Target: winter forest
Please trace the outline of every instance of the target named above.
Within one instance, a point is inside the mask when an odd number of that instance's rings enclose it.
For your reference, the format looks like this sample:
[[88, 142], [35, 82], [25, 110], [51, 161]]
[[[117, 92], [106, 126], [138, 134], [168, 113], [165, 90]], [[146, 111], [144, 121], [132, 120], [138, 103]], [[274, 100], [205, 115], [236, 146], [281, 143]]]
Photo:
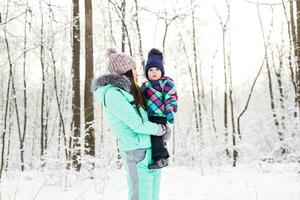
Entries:
[[150, 48], [159, 48], [164, 54], [166, 74], [174, 79], [178, 95], [178, 110], [170, 139], [166, 145], [171, 155], [169, 166], [162, 170], [161, 200], [175, 200], [179, 199], [196, 200], [206, 199], [211, 200], [227, 199], [234, 200], [300, 200], [300, 0], [154, 0], [150, 1], [130, 0], [0, 0], [0, 148], [0, 200], [17, 199], [110, 199], [119, 200], [127, 198], [127, 187], [120, 155], [115, 138], [107, 124], [102, 106], [96, 102], [90, 89], [92, 79], [107, 72], [105, 54], [107, 48], [113, 47], [134, 57], [137, 64], [140, 85], [145, 79], [143, 66]]

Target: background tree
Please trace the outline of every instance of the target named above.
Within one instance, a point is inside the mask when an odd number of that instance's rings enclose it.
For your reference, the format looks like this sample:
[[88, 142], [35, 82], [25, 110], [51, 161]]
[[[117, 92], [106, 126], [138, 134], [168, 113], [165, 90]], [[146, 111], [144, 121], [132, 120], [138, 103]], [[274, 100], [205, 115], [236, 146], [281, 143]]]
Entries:
[[72, 167], [73, 166], [75, 170], [80, 171], [81, 165], [81, 155], [80, 134], [81, 129], [80, 126], [80, 117], [81, 115], [80, 110], [81, 112], [80, 106], [81, 108], [80, 99], [80, 24], [79, 5], [79, 1], [77, 0], [73, 0], [73, 7], [72, 38], [72, 84], [73, 82], [72, 89], [72, 101], [73, 121], [72, 123], [73, 139]]
[[[85, 126], [85, 146], [86, 154], [94, 158], [95, 156], [95, 141], [94, 120], [94, 115], [93, 96], [91, 92], [91, 82], [94, 77], [93, 46], [93, 21], [92, 0], [85, 0], [85, 85], [84, 104]], [[94, 168], [94, 161], [92, 164]]]

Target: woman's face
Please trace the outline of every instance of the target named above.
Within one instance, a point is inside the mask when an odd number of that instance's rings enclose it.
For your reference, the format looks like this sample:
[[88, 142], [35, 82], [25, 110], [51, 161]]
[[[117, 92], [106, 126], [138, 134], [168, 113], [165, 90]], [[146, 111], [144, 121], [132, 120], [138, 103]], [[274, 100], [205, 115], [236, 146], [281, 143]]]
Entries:
[[136, 83], [138, 82], [138, 74], [135, 66], [134, 68], [132, 68], [133, 77]]

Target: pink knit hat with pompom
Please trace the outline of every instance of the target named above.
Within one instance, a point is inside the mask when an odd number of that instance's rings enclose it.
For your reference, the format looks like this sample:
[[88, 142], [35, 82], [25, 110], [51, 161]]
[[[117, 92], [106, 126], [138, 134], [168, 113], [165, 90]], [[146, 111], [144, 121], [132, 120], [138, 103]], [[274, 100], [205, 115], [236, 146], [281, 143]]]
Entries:
[[106, 53], [108, 70], [112, 74], [116, 74], [121, 75], [125, 73], [136, 66], [136, 64], [133, 58], [133, 57], [130, 56], [125, 54], [126, 53], [117, 53], [117, 51], [113, 48], [109, 48]]

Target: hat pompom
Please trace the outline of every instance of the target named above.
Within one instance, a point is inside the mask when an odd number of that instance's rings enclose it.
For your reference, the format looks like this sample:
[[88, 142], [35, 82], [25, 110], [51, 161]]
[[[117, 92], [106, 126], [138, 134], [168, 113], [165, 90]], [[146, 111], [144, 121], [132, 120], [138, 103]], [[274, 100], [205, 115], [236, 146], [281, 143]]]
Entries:
[[117, 53], [116, 49], [112, 48], [108, 48], [106, 52], [107, 57], [110, 57], [111, 54], [113, 54]]
[[152, 48], [148, 54], [148, 58], [151, 56], [156, 55], [160, 57], [162, 58], [160, 59], [163, 59], [163, 55], [162, 52], [157, 49], [153, 48]]

